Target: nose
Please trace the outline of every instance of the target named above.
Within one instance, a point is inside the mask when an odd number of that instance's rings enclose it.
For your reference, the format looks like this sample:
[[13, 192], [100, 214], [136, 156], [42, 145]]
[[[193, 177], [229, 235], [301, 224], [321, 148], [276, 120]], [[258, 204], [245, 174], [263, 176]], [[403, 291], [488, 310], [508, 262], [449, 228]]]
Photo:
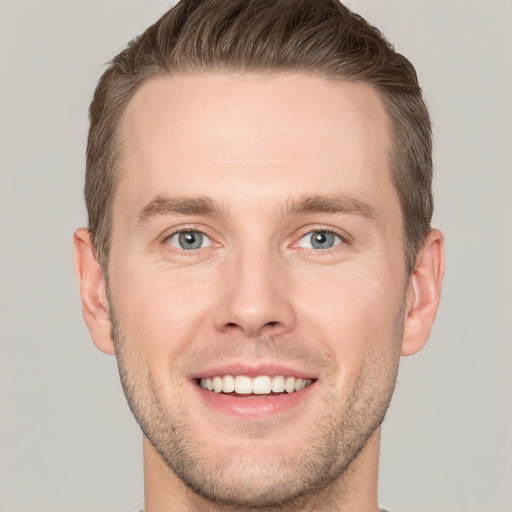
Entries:
[[248, 337], [253, 337], [265, 335], [278, 335], [291, 331], [295, 326], [296, 320], [292, 302], [292, 291], [287, 282], [285, 264], [269, 252], [248, 253], [235, 255], [224, 261], [223, 265], [222, 280], [219, 287], [221, 291], [214, 317], [215, 326], [218, 331], [225, 333], [241, 333]]

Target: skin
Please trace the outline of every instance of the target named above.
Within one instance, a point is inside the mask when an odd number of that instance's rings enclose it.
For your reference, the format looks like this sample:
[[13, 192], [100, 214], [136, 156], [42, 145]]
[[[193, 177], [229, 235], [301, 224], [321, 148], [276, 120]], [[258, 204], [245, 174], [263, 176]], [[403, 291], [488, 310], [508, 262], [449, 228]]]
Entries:
[[[377, 473], [381, 422], [392, 394], [400, 356], [416, 353], [426, 342], [438, 307], [444, 263], [442, 234], [434, 229], [426, 239], [411, 276], [406, 276], [399, 199], [390, 179], [389, 154], [392, 146], [388, 118], [379, 95], [369, 86], [296, 74], [254, 75], [209, 74], [153, 78], [144, 84], [129, 104], [120, 130], [124, 153], [113, 204], [112, 246], [108, 290], [86, 229], [75, 232], [75, 255], [85, 320], [99, 349], [117, 356], [123, 386], [131, 407], [144, 432], [146, 511], [268, 510], [273, 506], [290, 510], [377, 511]], [[258, 416], [229, 414], [206, 401], [195, 380], [217, 366], [228, 365], [283, 365], [314, 379], [296, 403], [284, 410]], [[190, 252], [179, 247], [179, 231], [204, 232], [204, 246]], [[335, 232], [331, 248], [311, 247], [311, 232]]]

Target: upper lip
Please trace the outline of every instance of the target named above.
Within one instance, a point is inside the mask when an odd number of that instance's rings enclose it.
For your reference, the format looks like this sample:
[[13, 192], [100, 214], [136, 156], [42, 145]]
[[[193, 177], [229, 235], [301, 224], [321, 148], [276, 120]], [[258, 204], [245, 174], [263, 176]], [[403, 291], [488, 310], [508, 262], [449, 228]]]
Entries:
[[213, 366], [209, 366], [202, 370], [195, 371], [190, 377], [191, 379], [210, 378], [215, 376], [234, 375], [242, 375], [250, 377], [265, 375], [270, 377], [279, 375], [286, 376], [291, 376], [304, 379], [317, 379], [318, 375], [314, 372], [298, 368], [294, 365], [279, 364], [271, 363], [254, 363], [240, 362], [238, 363], [220, 364]]

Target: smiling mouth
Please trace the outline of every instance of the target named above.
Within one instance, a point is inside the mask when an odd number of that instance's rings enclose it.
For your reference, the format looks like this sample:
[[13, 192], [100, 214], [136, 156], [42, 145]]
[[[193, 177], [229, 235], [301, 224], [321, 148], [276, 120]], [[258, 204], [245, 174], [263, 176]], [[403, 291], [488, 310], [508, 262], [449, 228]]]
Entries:
[[197, 384], [204, 389], [216, 393], [220, 393], [246, 397], [253, 395], [263, 396], [264, 395], [270, 396], [288, 393], [288, 394], [298, 392], [311, 385], [315, 379], [305, 379], [282, 375], [272, 376], [261, 375], [252, 378], [244, 375], [225, 375], [196, 379]]

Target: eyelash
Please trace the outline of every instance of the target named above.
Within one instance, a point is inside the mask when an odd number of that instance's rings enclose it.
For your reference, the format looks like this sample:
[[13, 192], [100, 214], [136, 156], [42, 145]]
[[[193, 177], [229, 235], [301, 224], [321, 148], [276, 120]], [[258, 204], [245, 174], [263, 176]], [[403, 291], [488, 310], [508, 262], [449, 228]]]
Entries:
[[317, 249], [307, 248], [301, 248], [303, 250], [316, 255], [327, 255], [340, 248], [340, 246], [351, 245], [351, 240], [349, 236], [345, 233], [331, 228], [327, 228], [322, 226], [313, 226], [304, 231], [297, 239], [297, 241], [292, 244], [292, 247], [299, 247], [299, 242], [306, 236], [316, 232], [326, 233], [331, 234], [339, 238], [341, 242], [329, 248], [321, 250]]
[[[331, 253], [340, 247], [338, 246], [351, 245], [351, 238], [345, 234], [331, 228], [327, 228], [320, 226], [313, 226], [302, 232], [299, 237], [295, 239], [296, 241], [291, 244], [290, 247], [302, 249], [305, 252], [317, 255], [326, 255]], [[182, 255], [189, 256], [194, 256], [202, 249], [207, 249], [210, 247], [222, 247], [222, 244], [216, 241], [204, 228], [200, 228], [196, 226], [186, 226], [167, 233], [162, 237], [162, 244], [167, 246], [169, 250], [180, 251]], [[194, 232], [199, 233], [208, 238], [210, 242], [210, 246], [186, 250], [171, 245], [169, 239], [176, 235], [190, 232]], [[329, 248], [323, 249], [319, 249], [300, 247], [299, 242], [305, 237], [315, 232], [319, 232], [331, 234], [339, 238], [341, 242]]]
[[[210, 247], [221, 247], [222, 244], [216, 242], [212, 236], [206, 232], [205, 228], [200, 228], [196, 226], [186, 226], [174, 230], [165, 234], [162, 238], [161, 243], [166, 246], [167, 246], [168, 250], [180, 251], [182, 255], [189, 256], [193, 256], [197, 254], [197, 252], [203, 249], [207, 249]], [[198, 233], [208, 238], [210, 242], [210, 246], [186, 250], [171, 245], [170, 240], [173, 236], [178, 235], [184, 233]]]

